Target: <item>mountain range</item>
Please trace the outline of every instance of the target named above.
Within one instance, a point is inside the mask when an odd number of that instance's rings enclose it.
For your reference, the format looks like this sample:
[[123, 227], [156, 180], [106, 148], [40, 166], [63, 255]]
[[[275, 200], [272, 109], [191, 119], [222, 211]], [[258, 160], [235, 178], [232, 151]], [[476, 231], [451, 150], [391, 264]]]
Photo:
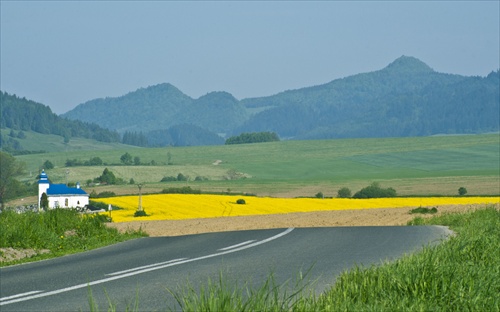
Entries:
[[[315, 139], [369, 137], [391, 137], [494, 132], [499, 131], [500, 93], [500, 70], [492, 71], [487, 77], [465, 76], [437, 72], [421, 61], [411, 56], [402, 56], [384, 68], [339, 79], [320, 85], [285, 91], [271, 96], [238, 100], [228, 92], [212, 92], [196, 99], [191, 98], [171, 84], [166, 83], [139, 89], [119, 97], [95, 99], [81, 104], [61, 116], [68, 119], [92, 123], [122, 134], [129, 132], [141, 133], [157, 145], [171, 144], [176, 145], [188, 145], [221, 144], [225, 138], [245, 132], [271, 131], [276, 133], [283, 139]], [[189, 138], [184, 140], [164, 139], [171, 136], [175, 128], [175, 136]]]

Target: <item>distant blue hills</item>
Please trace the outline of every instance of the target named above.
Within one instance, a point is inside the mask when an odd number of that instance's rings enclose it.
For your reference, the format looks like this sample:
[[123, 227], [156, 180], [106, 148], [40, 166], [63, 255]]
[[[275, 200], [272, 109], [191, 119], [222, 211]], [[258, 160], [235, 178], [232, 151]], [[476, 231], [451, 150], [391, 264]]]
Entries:
[[401, 56], [384, 68], [373, 72], [363, 73], [331, 81], [324, 84], [286, 91], [270, 96], [238, 100], [228, 92], [211, 92], [197, 99], [189, 97], [173, 85], [166, 83], [142, 88], [119, 97], [94, 99], [79, 105], [72, 110], [60, 116], [65, 119], [93, 124], [127, 137], [136, 139], [142, 144], [127, 143], [144, 146], [224, 144], [225, 138], [247, 132], [275, 132], [282, 139], [318, 139], [422, 136], [442, 134], [467, 134], [499, 131], [500, 95], [500, 73], [498, 69], [485, 77], [465, 76], [437, 72], [418, 59], [410, 56]]

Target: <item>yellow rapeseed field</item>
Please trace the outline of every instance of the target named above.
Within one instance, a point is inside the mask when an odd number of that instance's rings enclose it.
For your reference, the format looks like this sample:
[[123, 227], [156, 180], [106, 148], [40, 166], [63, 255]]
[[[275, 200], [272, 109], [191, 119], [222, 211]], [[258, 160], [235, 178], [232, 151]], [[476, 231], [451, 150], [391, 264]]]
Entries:
[[[282, 214], [300, 212], [384, 208], [419, 207], [430, 207], [444, 205], [495, 204], [500, 203], [500, 197], [436, 197], [414, 198], [388, 198], [366, 199], [343, 199], [339, 198], [327, 199], [305, 198], [278, 198], [239, 196], [217, 195], [157, 194], [159, 195], [142, 195], [142, 206], [147, 215], [139, 220], [180, 220], [187, 219], [274, 214]], [[138, 196], [124, 196], [120, 197], [105, 198], [93, 200], [119, 207], [124, 209], [112, 211], [112, 218], [114, 222], [121, 222], [136, 221], [140, 218], [133, 217], [137, 209], [139, 200]], [[244, 199], [246, 204], [237, 204], [237, 199]]]

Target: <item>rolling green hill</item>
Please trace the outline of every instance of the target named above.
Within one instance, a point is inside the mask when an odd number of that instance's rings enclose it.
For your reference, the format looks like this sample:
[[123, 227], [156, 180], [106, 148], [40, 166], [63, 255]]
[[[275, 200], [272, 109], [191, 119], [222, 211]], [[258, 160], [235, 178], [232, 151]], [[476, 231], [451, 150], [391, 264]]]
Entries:
[[[470, 195], [500, 194], [500, 136], [496, 134], [475, 135], [369, 139], [354, 139], [287, 141], [253, 144], [164, 148], [135, 148], [128, 146], [115, 146], [111, 149], [101, 150], [69, 150], [62, 152], [16, 156], [18, 160], [25, 162], [28, 170], [23, 179], [32, 182], [35, 176], [45, 160], [50, 160], [56, 167], [48, 171], [49, 177], [55, 182], [64, 183], [69, 169], [69, 181], [83, 183], [100, 175], [105, 168], [109, 168], [118, 177], [128, 182], [131, 178], [137, 183], [144, 183], [144, 192], [158, 192], [164, 188], [189, 185], [193, 188], [205, 191], [225, 192], [229, 189], [234, 192], [253, 193], [262, 196], [311, 196], [320, 191], [327, 196], [335, 196], [339, 188], [348, 187], [354, 192], [374, 182], [397, 189], [399, 195], [456, 195], [459, 187], [466, 187]], [[66, 159], [87, 160], [95, 156], [100, 157], [106, 165], [100, 166], [75, 167], [65, 168]], [[138, 193], [135, 185], [89, 187], [88, 191], [112, 190], [118, 194]], [[144, 165], [136, 166], [125, 166], [120, 163], [120, 156], [127, 152], [138, 157]], [[176, 176], [180, 173], [190, 178], [187, 182], [177, 182], [159, 183], [164, 176]], [[195, 181], [195, 177], [203, 177], [203, 181]]]
[[[61, 153], [69, 151], [96, 151], [118, 149], [126, 148], [133, 149], [133, 146], [116, 143], [102, 142], [86, 138], [75, 137], [66, 142], [63, 136], [52, 134], [42, 134], [31, 131], [23, 131], [24, 137], [22, 138], [17, 137], [15, 138], [19, 143], [23, 150], [28, 153], [33, 152], [38, 153]], [[0, 129], [1, 136], [5, 139], [10, 137], [10, 133], [14, 130], [6, 128], [7, 129]], [[14, 131], [17, 135], [20, 131]]]

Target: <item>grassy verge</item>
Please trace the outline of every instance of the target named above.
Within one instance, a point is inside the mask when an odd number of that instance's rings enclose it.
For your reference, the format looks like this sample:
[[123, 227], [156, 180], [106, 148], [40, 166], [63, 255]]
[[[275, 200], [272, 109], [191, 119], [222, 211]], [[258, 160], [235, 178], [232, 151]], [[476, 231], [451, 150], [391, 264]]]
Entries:
[[187, 286], [182, 292], [172, 294], [178, 303], [185, 311], [251, 311], [255, 309], [269, 311], [500, 311], [500, 258], [498, 254], [500, 243], [500, 212], [493, 207], [473, 212], [462, 214], [450, 214], [428, 219], [416, 218], [409, 225], [432, 224], [448, 226], [458, 234], [437, 246], [427, 247], [421, 252], [382, 266], [375, 266], [368, 268], [358, 267], [342, 274], [337, 280], [334, 287], [317, 298], [302, 287], [295, 287], [295, 291], [288, 292], [280, 290], [285, 285], [275, 285], [272, 278], [267, 281], [257, 291], [251, 288], [228, 284], [222, 276], [217, 284], [211, 281], [198, 292]]
[[[146, 236], [143, 231], [129, 232], [121, 234], [115, 229], [106, 226], [107, 216], [103, 215], [81, 215], [77, 211], [65, 209], [56, 209], [41, 213], [28, 212], [22, 214], [18, 214], [12, 211], [1, 211], [0, 216], [0, 248], [13, 248], [17, 250], [31, 250], [34, 255], [30, 257], [9, 261], [1, 261], [0, 266], [46, 259], [97, 248], [134, 238]], [[0, 255], [3, 259], [5, 251], [1, 251]]]
[[[417, 218], [409, 225], [432, 224], [448, 226], [458, 234], [439, 246], [425, 248], [422, 252], [381, 267], [373, 267], [368, 269], [358, 268], [342, 275], [331, 290], [313, 302], [310, 307], [319, 310], [360, 311], [372, 310], [405, 311], [432, 311], [436, 310], [453, 311], [500, 311], [500, 258], [498, 254], [500, 243], [500, 211], [490, 208], [464, 214], [449, 214], [429, 219]], [[311, 301], [304, 300], [305, 304], [310, 305]]]

